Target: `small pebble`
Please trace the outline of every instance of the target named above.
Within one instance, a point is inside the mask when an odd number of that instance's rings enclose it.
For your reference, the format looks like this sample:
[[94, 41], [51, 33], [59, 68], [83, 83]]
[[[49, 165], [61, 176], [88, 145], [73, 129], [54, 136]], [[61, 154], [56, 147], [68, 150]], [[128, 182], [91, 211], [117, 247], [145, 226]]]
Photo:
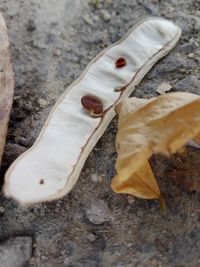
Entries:
[[94, 234], [90, 233], [87, 235], [87, 239], [92, 242], [95, 241], [96, 237]]
[[171, 90], [172, 88], [171, 84], [168, 82], [162, 82], [158, 87], [156, 91], [158, 93], [161, 95], [162, 95]]
[[0, 266], [5, 267], [20, 267], [25, 266], [30, 259], [32, 254], [32, 238], [28, 236], [15, 236], [17, 237], [12, 237], [0, 243], [0, 260], [1, 258]]
[[22, 136], [20, 136], [19, 138], [18, 136], [17, 143], [25, 147], [28, 147], [30, 143], [30, 140]]
[[41, 98], [39, 100], [38, 98], [38, 103], [40, 106], [41, 107], [45, 107], [47, 105], [47, 101]]
[[33, 20], [29, 20], [27, 26], [27, 31], [31, 31], [29, 32], [34, 31], [36, 30], [36, 25], [34, 21]]
[[111, 18], [112, 17], [110, 13], [106, 10], [101, 10], [100, 12], [102, 17], [105, 21], [109, 21]]
[[91, 223], [98, 225], [108, 221], [111, 219], [111, 212], [107, 204], [104, 200], [94, 200], [86, 210], [86, 213], [87, 217]]
[[92, 173], [91, 176], [91, 180], [96, 183], [97, 181], [98, 183], [98, 174], [96, 173]]
[[57, 48], [56, 47], [53, 51], [53, 55], [56, 56], [60, 57], [58, 56], [60, 56], [62, 52], [61, 49]]
[[24, 104], [24, 108], [25, 110], [30, 112], [31, 111], [33, 110], [33, 107], [31, 103], [29, 102]]
[[22, 135], [22, 129], [20, 128], [16, 128], [14, 132], [14, 136], [17, 137]]
[[194, 54], [193, 53], [189, 53], [191, 54], [188, 54], [188, 58], [194, 58]]
[[93, 21], [96, 22], [98, 22], [99, 21], [99, 17], [96, 15], [93, 16]]
[[182, 68], [178, 71], [181, 73], [185, 73], [187, 71], [183, 68]]
[[66, 53], [67, 52], [71, 52], [72, 51], [72, 47], [68, 46], [65, 48]]
[[48, 34], [47, 35], [47, 42], [48, 44], [52, 44], [56, 42], [56, 36], [54, 34], [50, 33]]
[[128, 204], [130, 204], [130, 205], [134, 203], [135, 201], [135, 197], [131, 195], [128, 195], [127, 198]]
[[1, 206], [0, 207], [0, 214], [3, 214], [5, 212], [5, 208]]

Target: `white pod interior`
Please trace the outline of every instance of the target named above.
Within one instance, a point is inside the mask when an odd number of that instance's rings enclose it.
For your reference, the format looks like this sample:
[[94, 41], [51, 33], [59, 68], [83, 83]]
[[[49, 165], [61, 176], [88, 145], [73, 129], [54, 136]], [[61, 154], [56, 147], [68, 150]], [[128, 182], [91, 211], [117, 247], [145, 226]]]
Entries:
[[[114, 107], [121, 99], [130, 95], [136, 86], [155, 63], [172, 49], [180, 38], [181, 32], [180, 28], [175, 25], [171, 22], [161, 18], [149, 18], [139, 23], [128, 32], [123, 39], [105, 50], [96, 57], [88, 66], [79, 79], [74, 82], [64, 93], [54, 107], [49, 116], [41, 132], [34, 145], [17, 159], [10, 167], [5, 176], [4, 192], [6, 196], [13, 198], [22, 204], [30, 204], [57, 199], [63, 196], [69, 192], [75, 184], [79, 176], [85, 161], [91, 151], [103, 133], [115, 114]], [[104, 107], [104, 115], [99, 118], [92, 118], [83, 108], [81, 104], [81, 97], [89, 94], [96, 96], [102, 100]], [[122, 68], [116, 68], [115, 63], [119, 58], [124, 58], [128, 64]], [[115, 92], [115, 88], [124, 87], [122, 91]]]

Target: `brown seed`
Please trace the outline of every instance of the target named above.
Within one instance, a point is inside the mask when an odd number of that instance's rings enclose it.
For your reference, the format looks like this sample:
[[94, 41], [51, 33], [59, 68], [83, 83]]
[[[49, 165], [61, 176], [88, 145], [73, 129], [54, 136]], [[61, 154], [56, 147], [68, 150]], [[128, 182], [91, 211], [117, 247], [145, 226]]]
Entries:
[[81, 100], [82, 106], [89, 112], [91, 116], [96, 117], [98, 117], [102, 115], [103, 109], [103, 104], [102, 102], [98, 97], [90, 95], [86, 95], [81, 98]]
[[44, 179], [40, 179], [39, 183], [42, 184], [44, 184]]
[[126, 58], [120, 58], [115, 62], [116, 68], [121, 68], [127, 65], [127, 63], [125, 59]]

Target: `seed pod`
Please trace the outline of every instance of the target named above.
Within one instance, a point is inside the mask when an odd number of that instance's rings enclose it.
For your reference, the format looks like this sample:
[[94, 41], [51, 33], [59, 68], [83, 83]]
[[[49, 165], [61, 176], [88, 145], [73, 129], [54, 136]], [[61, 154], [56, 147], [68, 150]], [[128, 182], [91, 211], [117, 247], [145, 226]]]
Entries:
[[[142, 79], [155, 63], [169, 52], [175, 46], [179, 39], [182, 31], [170, 21], [160, 18], [150, 18], [139, 23], [130, 30], [123, 39], [105, 50], [96, 57], [89, 65], [77, 81], [72, 84], [61, 97], [52, 110], [38, 138], [32, 148], [28, 150], [23, 154], [14, 162], [6, 173], [4, 187], [4, 192], [6, 196], [14, 198], [23, 205], [53, 200], [60, 198], [68, 193], [73, 187], [78, 179], [80, 173], [86, 159], [114, 116], [115, 114], [114, 108], [120, 100], [130, 95], [134, 89], [135, 85], [139, 84]], [[95, 95], [99, 97], [104, 105], [102, 109], [103, 113], [103, 118], [93, 118], [82, 112], [82, 108], [80, 103], [81, 99], [84, 95]], [[115, 66], [116, 58], [120, 59], [122, 50], [126, 54], [127, 64], [123, 71], [119, 71]], [[119, 92], [115, 92], [113, 88], [119, 88], [120, 86], [125, 88]], [[93, 113], [100, 113], [101, 109], [96, 111], [96, 105], [92, 110]], [[45, 181], [43, 184], [40, 183], [41, 179]]]
[[81, 98], [81, 100], [82, 106], [89, 112], [92, 117], [98, 117], [102, 116], [103, 108], [103, 104], [101, 100], [97, 97], [92, 95], [86, 95]]

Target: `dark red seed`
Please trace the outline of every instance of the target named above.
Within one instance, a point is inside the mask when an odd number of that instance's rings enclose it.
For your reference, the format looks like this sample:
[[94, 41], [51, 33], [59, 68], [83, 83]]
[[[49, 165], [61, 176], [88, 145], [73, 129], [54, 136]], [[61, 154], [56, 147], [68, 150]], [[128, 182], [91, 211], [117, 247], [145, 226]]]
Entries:
[[40, 179], [40, 183], [39, 181], [40, 184], [44, 184], [44, 179]]
[[81, 102], [83, 107], [90, 112], [95, 115], [95, 114], [99, 115], [97, 114], [102, 114], [103, 108], [103, 104], [102, 102], [98, 97], [90, 95], [86, 95], [81, 98]]
[[127, 65], [127, 63], [125, 59], [124, 58], [120, 58], [115, 62], [116, 68], [121, 68]]

